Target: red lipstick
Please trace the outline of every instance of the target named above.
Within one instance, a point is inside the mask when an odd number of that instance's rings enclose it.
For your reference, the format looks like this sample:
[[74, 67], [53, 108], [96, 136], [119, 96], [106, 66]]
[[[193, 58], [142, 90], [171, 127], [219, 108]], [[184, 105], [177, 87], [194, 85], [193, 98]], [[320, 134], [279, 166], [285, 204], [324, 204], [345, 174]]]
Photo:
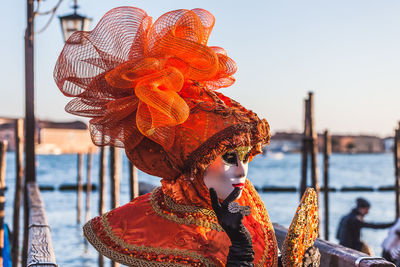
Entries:
[[238, 188], [243, 189], [245, 185], [244, 183], [240, 183], [236, 184], [232, 184], [233, 187], [240, 187]]

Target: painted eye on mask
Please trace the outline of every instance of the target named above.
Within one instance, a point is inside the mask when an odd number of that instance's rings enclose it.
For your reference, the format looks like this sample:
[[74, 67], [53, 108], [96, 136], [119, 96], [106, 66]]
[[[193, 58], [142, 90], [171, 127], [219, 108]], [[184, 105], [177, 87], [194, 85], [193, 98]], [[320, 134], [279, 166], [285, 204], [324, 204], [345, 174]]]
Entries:
[[237, 155], [236, 151], [232, 151], [234, 152], [228, 152], [222, 155], [222, 159], [226, 164], [231, 165], [237, 165]]
[[235, 165], [237, 166], [238, 159], [244, 163], [247, 163], [248, 161], [249, 160], [251, 147], [240, 147], [236, 149], [235, 150], [229, 151], [222, 155], [222, 159], [226, 164], [231, 165]]

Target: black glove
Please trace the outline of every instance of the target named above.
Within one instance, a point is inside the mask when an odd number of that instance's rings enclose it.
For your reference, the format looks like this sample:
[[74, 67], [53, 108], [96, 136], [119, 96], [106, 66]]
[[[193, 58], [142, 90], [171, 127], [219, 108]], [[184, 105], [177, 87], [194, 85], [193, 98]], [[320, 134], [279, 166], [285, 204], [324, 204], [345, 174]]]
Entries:
[[282, 255], [280, 254], [278, 254], [278, 267], [283, 267], [282, 259]]
[[238, 267], [253, 266], [254, 256], [254, 252], [250, 233], [249, 232], [242, 222], [243, 217], [249, 215], [251, 211], [250, 207], [246, 206], [241, 206], [234, 202], [233, 201], [240, 195], [240, 188], [236, 187], [230, 195], [220, 204], [216, 193], [214, 189], [210, 187], [210, 195], [212, 207], [217, 217], [219, 223], [228, 236], [232, 244], [229, 249], [226, 267]]

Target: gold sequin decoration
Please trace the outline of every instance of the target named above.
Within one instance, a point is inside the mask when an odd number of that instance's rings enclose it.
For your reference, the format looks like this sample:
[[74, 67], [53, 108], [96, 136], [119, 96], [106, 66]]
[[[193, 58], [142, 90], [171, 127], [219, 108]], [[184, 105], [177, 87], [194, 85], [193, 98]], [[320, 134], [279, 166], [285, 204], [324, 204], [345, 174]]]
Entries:
[[229, 151], [229, 152], [233, 153], [231, 152], [237, 152], [238, 156], [241, 161], [243, 161], [247, 158], [246, 157], [251, 150], [252, 148], [252, 146], [242, 146], [238, 147], [233, 150]]
[[314, 242], [318, 235], [318, 207], [317, 196], [315, 190], [311, 188], [307, 188], [301, 200], [294, 217], [290, 226], [282, 248], [282, 259], [284, 267], [293, 267], [302, 266], [302, 262], [305, 252], [309, 247], [313, 246]]

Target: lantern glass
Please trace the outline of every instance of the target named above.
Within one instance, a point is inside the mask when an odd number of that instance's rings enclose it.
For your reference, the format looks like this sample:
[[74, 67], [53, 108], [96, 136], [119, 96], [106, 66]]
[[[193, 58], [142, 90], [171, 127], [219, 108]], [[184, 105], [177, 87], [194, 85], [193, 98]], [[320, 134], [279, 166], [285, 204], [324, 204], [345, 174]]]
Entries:
[[65, 43], [73, 33], [77, 31], [88, 31], [90, 28], [91, 19], [80, 15], [78, 14], [70, 14], [72, 15], [68, 15], [60, 17], [59, 16], [60, 20], [61, 26], [63, 33]]

